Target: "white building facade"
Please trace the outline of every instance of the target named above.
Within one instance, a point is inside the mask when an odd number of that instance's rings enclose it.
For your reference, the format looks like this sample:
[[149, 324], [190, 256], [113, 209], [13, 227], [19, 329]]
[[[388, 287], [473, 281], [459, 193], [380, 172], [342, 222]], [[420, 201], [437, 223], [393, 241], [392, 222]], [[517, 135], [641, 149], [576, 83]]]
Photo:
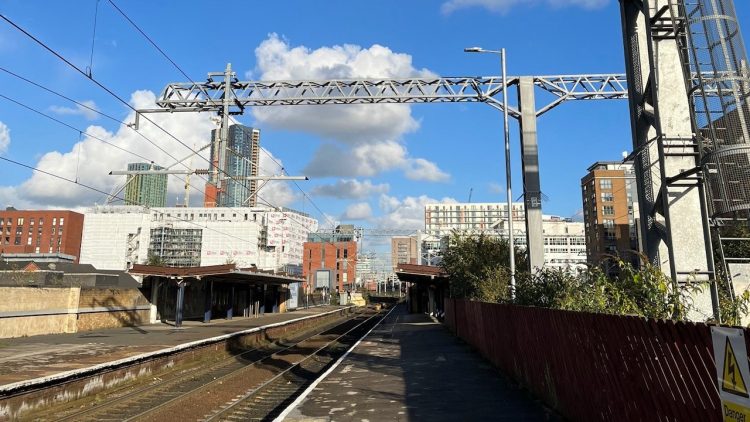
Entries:
[[187, 207], [147, 208], [136, 206], [98, 206], [85, 212], [80, 262], [91, 264], [100, 269], [124, 270], [137, 263], [143, 264], [155, 259], [162, 264], [178, 266], [201, 266], [233, 263], [242, 268], [254, 266], [264, 270], [281, 270], [288, 265], [301, 265], [303, 244], [309, 232], [317, 230], [317, 220], [298, 212], [286, 209], [276, 210], [255, 207], [217, 208]]
[[[425, 209], [425, 239], [434, 239], [429, 245], [426, 241], [420, 242], [421, 250], [421, 263], [430, 265], [433, 261], [425, 259], [425, 252], [435, 251], [436, 255], [439, 248], [434, 240], [440, 239], [440, 250], [448, 236], [454, 231], [470, 234], [485, 234], [508, 238], [508, 206], [504, 203], [454, 203], [452, 204], [426, 204]], [[561, 268], [573, 270], [586, 267], [585, 223], [572, 221], [571, 219], [554, 216], [543, 216], [543, 227], [545, 250], [545, 268]], [[526, 248], [526, 232], [524, 203], [512, 203], [514, 243], [517, 247]]]

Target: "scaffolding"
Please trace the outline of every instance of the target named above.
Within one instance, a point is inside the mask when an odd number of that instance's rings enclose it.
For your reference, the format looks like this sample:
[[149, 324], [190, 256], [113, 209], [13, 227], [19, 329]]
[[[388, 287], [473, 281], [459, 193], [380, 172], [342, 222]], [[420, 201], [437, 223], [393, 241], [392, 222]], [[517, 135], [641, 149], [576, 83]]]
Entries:
[[167, 225], [150, 229], [150, 241], [148, 251], [148, 255], [157, 259], [161, 265], [173, 267], [193, 267], [200, 266], [202, 243], [202, 229], [192, 229], [176, 228]]

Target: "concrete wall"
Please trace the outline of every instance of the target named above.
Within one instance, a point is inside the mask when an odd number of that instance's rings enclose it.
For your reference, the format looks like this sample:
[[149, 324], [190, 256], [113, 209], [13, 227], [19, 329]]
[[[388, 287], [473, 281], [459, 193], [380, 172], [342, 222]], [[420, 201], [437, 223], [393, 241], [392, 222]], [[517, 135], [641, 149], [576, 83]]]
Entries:
[[3, 299], [0, 303], [0, 338], [9, 338], [48, 334], [73, 333], [80, 331], [138, 325], [148, 323], [150, 314], [149, 302], [138, 289], [103, 289], [72, 287], [51, 287], [47, 288], [27, 287], [0, 287], [0, 295]]
[[71, 333], [76, 332], [76, 315], [67, 313], [69, 309], [77, 309], [79, 300], [80, 288], [46, 288], [24, 287], [0, 287], [0, 295], [3, 299], [0, 304], [0, 338], [18, 337], [44, 334]]

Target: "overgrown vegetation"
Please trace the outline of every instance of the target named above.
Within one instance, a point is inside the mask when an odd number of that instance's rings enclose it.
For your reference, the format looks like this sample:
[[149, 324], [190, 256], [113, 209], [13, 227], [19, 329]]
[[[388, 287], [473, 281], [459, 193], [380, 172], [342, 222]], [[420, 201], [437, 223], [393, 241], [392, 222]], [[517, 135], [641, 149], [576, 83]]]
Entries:
[[[507, 240], [484, 235], [464, 236], [454, 233], [441, 263], [450, 278], [450, 293], [452, 297], [492, 302], [513, 303], [521, 305], [580, 311], [641, 316], [654, 318], [683, 320], [694, 307], [692, 300], [694, 294], [709, 288], [708, 283], [686, 283], [674, 286], [671, 279], [655, 266], [648, 263], [638, 270], [629, 263], [612, 257], [619, 270], [617, 276], [608, 276], [601, 268], [594, 266], [573, 273], [558, 269], [546, 269], [533, 273], [529, 272], [524, 254], [515, 251], [517, 264], [515, 300], [511, 301], [508, 261], [510, 250]], [[750, 293], [745, 292], [733, 299], [727, 288], [720, 288], [720, 310], [724, 323], [739, 325], [741, 316], [746, 315], [750, 304]]]

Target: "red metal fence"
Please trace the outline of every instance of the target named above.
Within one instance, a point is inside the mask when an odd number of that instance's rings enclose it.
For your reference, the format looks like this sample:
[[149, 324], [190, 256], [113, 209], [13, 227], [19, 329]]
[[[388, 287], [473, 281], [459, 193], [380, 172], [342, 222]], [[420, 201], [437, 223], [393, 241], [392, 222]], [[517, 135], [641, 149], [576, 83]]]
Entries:
[[[474, 347], [487, 359], [567, 418], [577, 421], [721, 421], [720, 402], [717, 386], [710, 327], [706, 324], [665, 321], [642, 318], [555, 310], [450, 299], [445, 299], [445, 323], [455, 334]], [[746, 343], [750, 335], [745, 335]]]

